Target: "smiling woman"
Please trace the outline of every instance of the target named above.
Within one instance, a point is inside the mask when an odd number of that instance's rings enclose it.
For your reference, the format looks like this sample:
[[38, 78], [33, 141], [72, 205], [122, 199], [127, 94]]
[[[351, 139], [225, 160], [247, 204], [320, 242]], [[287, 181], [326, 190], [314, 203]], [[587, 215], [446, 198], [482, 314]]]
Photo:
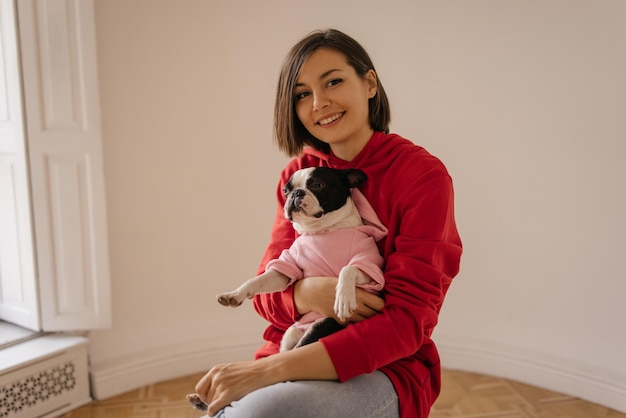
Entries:
[[374, 131], [369, 122], [369, 99], [376, 96], [378, 83], [373, 69], [369, 69], [365, 74], [359, 75], [348, 62], [345, 54], [329, 48], [320, 48], [311, 54], [301, 68], [295, 90], [296, 112], [299, 120], [308, 132], [319, 140], [329, 145], [336, 156], [350, 162], [363, 147]]
[[[323, 133], [321, 127], [343, 117], [348, 109], [341, 106], [349, 106], [354, 126], [364, 130], [376, 130], [389, 133], [390, 110], [386, 93], [381, 83], [378, 82], [373, 63], [364, 49], [354, 39], [341, 39], [328, 36], [311, 40], [304, 39], [293, 47], [294, 53], [286, 58], [278, 83], [274, 127], [279, 148], [291, 156], [299, 155], [304, 144], [328, 150], [330, 145], [311, 132], [308, 128], [320, 127], [319, 135]], [[342, 96], [341, 102], [335, 104], [335, 108], [329, 109], [330, 100], [337, 95]], [[351, 101], [347, 93], [357, 94], [359, 98], [365, 97], [369, 100]], [[297, 144], [287, 140], [296, 136], [303, 137], [303, 144]], [[313, 114], [308, 111], [319, 108], [324, 109]], [[303, 64], [302, 60], [303, 56], [309, 57]], [[366, 109], [360, 108], [366, 102]]]
[[[343, 272], [314, 270], [309, 274], [295, 272], [289, 276], [301, 279], [282, 291], [256, 295], [253, 302], [257, 311], [270, 324], [263, 336], [267, 343], [256, 352], [256, 361], [215, 365], [196, 385], [197, 396], [208, 406], [208, 414], [223, 417], [253, 416], [260, 417], [289, 416], [289, 411], [298, 410], [301, 417], [369, 416], [390, 417], [427, 417], [440, 390], [441, 374], [439, 357], [431, 335], [447, 290], [458, 271], [462, 249], [454, 218], [454, 199], [451, 179], [444, 165], [424, 149], [397, 135], [388, 134], [389, 106], [382, 85], [366, 52], [353, 38], [339, 31], [331, 29], [311, 33], [290, 50], [281, 71], [275, 109], [275, 134], [280, 149], [293, 157], [282, 172], [277, 192], [278, 206], [271, 238], [261, 265], [268, 270], [284, 251], [299, 242], [298, 212], [285, 218], [283, 209], [294, 196], [293, 174], [300, 188], [317, 184], [316, 173], [333, 168], [363, 174], [354, 184], [389, 235], [374, 243], [374, 253], [384, 260], [384, 270], [377, 284], [385, 283], [383, 298], [374, 294], [374, 301], [383, 309], [375, 309], [364, 315], [370, 302], [357, 298], [356, 309], [339, 313], [334, 310], [344, 288]], [[279, 351], [279, 346], [288, 328], [312, 314], [345, 320], [348, 326], [317, 341], [290, 351]], [[318, 256], [315, 261], [323, 266], [330, 260]], [[359, 207], [359, 217], [366, 219], [366, 210]]]

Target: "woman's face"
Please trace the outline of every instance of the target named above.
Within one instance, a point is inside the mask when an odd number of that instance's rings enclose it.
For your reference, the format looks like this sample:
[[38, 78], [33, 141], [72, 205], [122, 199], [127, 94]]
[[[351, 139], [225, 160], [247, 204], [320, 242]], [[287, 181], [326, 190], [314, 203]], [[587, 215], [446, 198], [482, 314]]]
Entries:
[[364, 78], [360, 77], [348, 63], [344, 54], [333, 49], [321, 48], [311, 54], [302, 65], [297, 81], [294, 93], [295, 107], [298, 118], [307, 130], [318, 139], [329, 144], [336, 156], [349, 161], [363, 148], [374, 132], [369, 123], [369, 115], [368, 100], [376, 95], [376, 77], [373, 70], [368, 71]]

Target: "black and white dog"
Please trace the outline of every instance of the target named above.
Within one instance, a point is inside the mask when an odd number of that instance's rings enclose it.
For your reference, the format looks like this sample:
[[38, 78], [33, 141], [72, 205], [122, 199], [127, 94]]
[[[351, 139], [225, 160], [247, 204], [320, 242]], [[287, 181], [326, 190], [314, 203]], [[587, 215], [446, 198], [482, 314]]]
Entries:
[[[366, 181], [367, 177], [362, 171], [355, 169], [342, 170], [324, 167], [304, 168], [294, 173], [283, 189], [286, 197], [284, 216], [291, 221], [294, 228], [300, 235], [290, 249], [284, 251], [280, 258], [268, 263], [266, 272], [245, 282], [234, 291], [217, 295], [218, 302], [226, 306], [238, 306], [247, 298], [251, 298], [256, 294], [276, 292], [284, 290], [294, 281], [304, 277], [319, 276], [331, 276], [338, 277], [334, 307], [337, 317], [343, 321], [351, 316], [356, 307], [356, 286], [361, 286], [374, 290], [382, 290], [382, 260], [376, 242], [386, 231], [381, 225], [364, 227], [364, 222], [353, 200], [351, 190]], [[316, 329], [321, 325], [319, 320], [315, 327], [293, 326], [288, 329], [281, 343], [281, 352], [317, 340], [308, 335], [303, 342], [303, 328]]]
[[[375, 292], [382, 290], [384, 283], [382, 269], [383, 259], [375, 242], [386, 236], [387, 230], [382, 224], [365, 198], [356, 188], [367, 180], [365, 173], [356, 169], [343, 170], [324, 167], [314, 167], [297, 170], [285, 185], [283, 191], [285, 195], [284, 216], [291, 221], [294, 229], [299, 235], [289, 249], [284, 250], [279, 258], [269, 262], [264, 273], [246, 281], [234, 291], [218, 294], [217, 299], [221, 305], [235, 307], [257, 294], [270, 293], [284, 290], [295, 281], [307, 277], [338, 277], [335, 296], [334, 311], [340, 320], [348, 319], [356, 308], [356, 286]], [[311, 343], [342, 328], [333, 318], [325, 318], [315, 312], [306, 315], [288, 329], [282, 339], [280, 350], [285, 351]], [[189, 401], [198, 409], [207, 409], [196, 395], [188, 395]]]

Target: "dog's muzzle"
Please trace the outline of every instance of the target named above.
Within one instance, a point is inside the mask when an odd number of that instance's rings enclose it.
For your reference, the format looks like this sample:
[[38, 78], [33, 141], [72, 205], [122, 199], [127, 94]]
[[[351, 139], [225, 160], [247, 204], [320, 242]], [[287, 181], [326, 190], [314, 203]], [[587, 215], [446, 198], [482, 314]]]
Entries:
[[297, 189], [292, 192], [288, 199], [286, 206], [285, 214], [287, 218], [291, 220], [293, 212], [298, 212], [303, 210], [302, 205], [303, 200], [305, 195], [305, 190]]

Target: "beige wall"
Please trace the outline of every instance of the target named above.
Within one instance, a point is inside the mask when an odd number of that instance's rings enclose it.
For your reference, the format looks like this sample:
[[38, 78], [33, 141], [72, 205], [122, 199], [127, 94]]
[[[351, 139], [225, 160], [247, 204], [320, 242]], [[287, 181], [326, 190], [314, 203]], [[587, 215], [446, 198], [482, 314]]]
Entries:
[[[458, 222], [466, 248], [461, 272], [450, 291], [437, 333], [446, 366], [501, 374], [588, 397], [626, 410], [626, 363], [622, 360], [626, 342], [626, 267], [623, 261], [626, 203], [624, 181], [626, 86], [625, 77], [626, 2], [620, 1], [396, 1], [240, 2], [225, 0], [95, 0], [109, 222], [114, 328], [92, 333], [90, 350], [97, 392], [102, 398], [144, 382], [207, 369], [216, 361], [250, 357], [264, 327], [249, 305], [229, 311], [213, 301], [216, 292], [231, 288], [254, 273], [268, 237], [274, 210], [274, 188], [285, 159], [273, 146], [271, 135], [273, 96], [279, 64], [290, 45], [314, 28], [334, 26], [351, 34], [369, 49], [393, 105], [392, 129], [442, 157], [456, 181]], [[608, 398], [600, 399], [594, 388], [610, 386]]]

